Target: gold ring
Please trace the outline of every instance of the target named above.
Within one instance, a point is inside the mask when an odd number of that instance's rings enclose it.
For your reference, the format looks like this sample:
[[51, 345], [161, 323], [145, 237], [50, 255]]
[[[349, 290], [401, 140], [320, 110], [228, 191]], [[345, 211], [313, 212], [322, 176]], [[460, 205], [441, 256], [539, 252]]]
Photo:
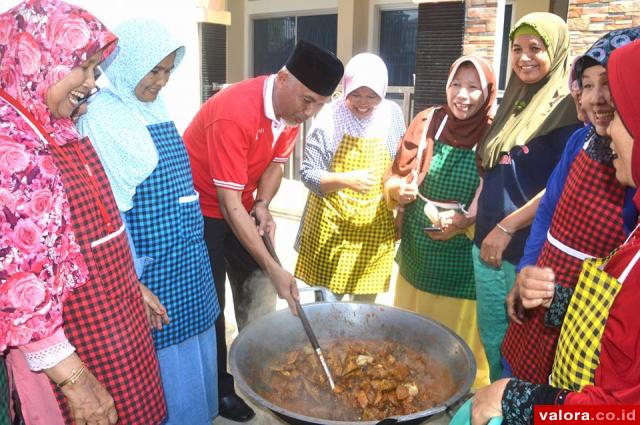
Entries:
[[495, 260], [497, 258], [494, 256], [489, 256], [490, 261], [491, 260]]

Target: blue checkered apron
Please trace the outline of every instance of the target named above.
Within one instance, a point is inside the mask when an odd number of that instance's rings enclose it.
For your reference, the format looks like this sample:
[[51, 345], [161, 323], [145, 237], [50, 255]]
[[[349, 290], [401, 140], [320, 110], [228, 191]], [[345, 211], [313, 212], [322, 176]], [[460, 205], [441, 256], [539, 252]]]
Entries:
[[179, 343], [210, 328], [220, 312], [207, 250], [203, 237], [204, 225], [199, 203], [199, 196], [194, 190], [188, 154], [173, 121], [147, 126], [159, 155], [158, 165], [152, 173], [137, 189], [133, 201], [133, 208], [126, 213], [127, 224], [138, 255], [152, 258], [152, 262], [146, 265], [140, 280], [156, 295], [167, 310], [171, 323], [159, 331], [153, 331], [153, 338], [157, 350]]

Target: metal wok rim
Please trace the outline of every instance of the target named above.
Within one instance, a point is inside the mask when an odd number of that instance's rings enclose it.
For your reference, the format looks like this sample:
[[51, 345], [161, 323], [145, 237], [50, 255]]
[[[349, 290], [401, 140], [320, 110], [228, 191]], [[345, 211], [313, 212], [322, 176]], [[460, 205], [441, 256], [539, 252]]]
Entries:
[[[385, 419], [395, 419], [399, 422], [414, 420], [424, 418], [425, 420], [429, 417], [442, 412], [454, 404], [469, 392], [476, 375], [476, 364], [474, 356], [465, 341], [454, 332], [437, 321], [408, 310], [390, 306], [375, 304], [367, 304], [374, 308], [378, 308], [382, 310], [397, 310], [404, 314], [413, 316], [443, 330], [459, 342], [470, 365], [470, 372], [464, 380], [457, 391], [437, 406], [407, 415], [396, 416], [370, 421], [356, 421], [357, 425], [375, 425]], [[245, 332], [258, 325], [257, 322], [262, 322], [278, 315], [291, 314], [287, 308], [270, 313], [256, 321], [249, 323], [235, 338], [229, 351], [229, 361], [231, 372], [240, 389], [257, 404], [281, 415], [301, 421], [329, 425], [344, 425], [353, 424], [355, 421], [338, 421], [308, 416], [285, 409], [269, 401], [258, 394], [251, 387], [238, 367], [235, 354], [242, 341], [243, 335], [250, 332]], [[327, 305], [362, 304], [351, 302], [320, 302], [306, 305]]]

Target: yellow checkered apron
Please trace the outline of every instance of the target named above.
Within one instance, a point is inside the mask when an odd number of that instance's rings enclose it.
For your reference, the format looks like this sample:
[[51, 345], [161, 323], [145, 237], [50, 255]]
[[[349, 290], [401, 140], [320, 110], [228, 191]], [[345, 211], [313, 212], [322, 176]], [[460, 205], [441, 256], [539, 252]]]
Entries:
[[607, 274], [602, 269], [611, 256], [604, 259], [588, 259], [584, 261], [580, 276], [563, 322], [550, 379], [551, 385], [573, 391], [580, 391], [583, 387], [593, 384], [595, 371], [599, 363], [600, 349], [600, 343], [610, 309], [622, 285], [617, 279]]
[[382, 193], [382, 178], [392, 159], [385, 141], [379, 138], [357, 138], [345, 134], [334, 156], [330, 171], [338, 173], [356, 170], [372, 170], [374, 177], [378, 183], [368, 193], [359, 193], [350, 189], [343, 189], [320, 196], [311, 193], [307, 202], [304, 220], [300, 235], [299, 254], [294, 275], [310, 285], [324, 286], [336, 294], [375, 294], [388, 290], [394, 254], [394, 226], [392, 213], [386, 208]]

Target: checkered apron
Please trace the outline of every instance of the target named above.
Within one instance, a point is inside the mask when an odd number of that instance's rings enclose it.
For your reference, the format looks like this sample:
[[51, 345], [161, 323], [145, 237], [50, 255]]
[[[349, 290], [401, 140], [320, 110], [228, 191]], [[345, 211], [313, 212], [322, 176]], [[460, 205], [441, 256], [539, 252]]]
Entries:
[[[77, 144], [77, 150], [70, 144], [63, 146], [72, 162], [66, 161], [57, 150], [52, 150], [53, 156], [60, 170], [69, 199], [74, 227], [79, 244], [83, 249], [91, 277], [88, 283], [74, 292], [64, 303], [65, 334], [74, 346], [82, 359], [106, 387], [115, 401], [120, 424], [155, 424], [160, 422], [166, 414], [158, 365], [128, 244], [128, 240], [107, 179], [98, 156], [87, 139]], [[114, 232], [108, 232], [97, 206], [97, 202], [103, 202], [113, 223]], [[95, 187], [88, 180], [85, 170], [81, 168], [82, 160], [81, 155], [85, 157], [98, 183]], [[66, 400], [58, 389], [57, 395], [67, 422], [72, 423]]]
[[[471, 253], [474, 242], [463, 234], [457, 235], [446, 241], [433, 240], [423, 232], [423, 228], [433, 224], [424, 213], [425, 201], [419, 196], [416, 201], [405, 207], [400, 247], [397, 256], [400, 274], [416, 288], [434, 294], [466, 299], [475, 299], [475, 285], [473, 265]], [[436, 141], [434, 145], [433, 154], [428, 172], [419, 188], [420, 193], [429, 200], [436, 201], [458, 202], [468, 206], [472, 200], [479, 182], [474, 150], [458, 148]]]
[[[581, 149], [571, 168], [560, 199], [554, 213], [547, 240], [544, 245], [537, 262], [539, 267], [549, 267], [554, 270], [556, 283], [569, 288], [575, 288], [584, 259], [596, 257], [604, 257], [624, 241], [624, 232], [622, 211], [625, 191], [615, 177], [615, 167], [593, 160], [585, 151]], [[510, 322], [502, 347], [502, 351], [514, 373], [514, 377], [539, 384], [547, 383], [552, 367], [560, 328], [546, 326], [544, 319], [546, 308], [539, 307], [526, 312], [527, 316], [522, 325]], [[522, 347], [532, 347], [524, 351]]]
[[300, 237], [300, 246], [295, 275], [309, 284], [324, 286], [333, 292], [339, 294], [373, 294], [388, 291], [394, 252], [394, 226], [392, 213], [386, 208], [382, 193], [382, 176], [390, 164], [391, 157], [385, 140], [377, 138], [358, 138], [345, 135], [334, 156], [331, 169], [337, 173], [363, 169], [372, 169], [378, 184], [366, 193], [358, 193], [348, 188], [320, 196], [310, 193], [306, 208], [306, 214]]
[[600, 343], [610, 308], [621, 287], [622, 283], [602, 270], [610, 257], [603, 259], [589, 259], [585, 260], [575, 291], [571, 299], [561, 330], [550, 380], [553, 386], [574, 391], [579, 391], [587, 385], [593, 384], [595, 371], [599, 363]]
[[0, 425], [10, 425], [9, 412], [9, 393], [7, 373], [5, 368], [4, 359], [0, 356]]
[[[159, 424], [166, 415], [166, 410], [158, 364], [126, 235], [110, 186], [99, 159], [90, 142], [85, 139], [59, 147], [29, 112], [7, 99], [18, 110], [32, 128], [47, 144], [41, 155], [50, 155], [58, 167], [69, 201], [70, 211], [76, 239], [84, 255], [90, 277], [87, 283], [71, 293], [65, 301], [63, 315], [65, 335], [76, 348], [77, 354], [113, 397], [121, 424]], [[68, 404], [62, 392], [52, 383], [66, 423], [73, 424]]]
[[204, 224], [200, 208], [198, 193], [194, 191], [188, 154], [174, 124], [172, 121], [147, 126], [159, 155], [158, 165], [147, 179], [138, 186], [133, 201], [133, 208], [126, 212], [127, 225], [139, 256], [151, 257], [153, 261], [146, 265], [140, 279], [159, 299], [168, 312], [171, 322], [160, 331], [152, 331], [155, 345], [158, 350], [176, 344], [201, 333], [212, 326], [220, 311], [204, 238]]

